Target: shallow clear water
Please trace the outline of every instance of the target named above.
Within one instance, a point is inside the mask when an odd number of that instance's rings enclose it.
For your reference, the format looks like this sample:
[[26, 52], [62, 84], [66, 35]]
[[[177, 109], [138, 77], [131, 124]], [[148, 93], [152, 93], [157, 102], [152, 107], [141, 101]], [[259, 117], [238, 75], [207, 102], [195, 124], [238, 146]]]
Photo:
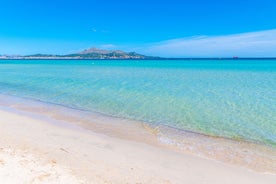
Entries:
[[185, 61], [175, 60], [165, 61], [0, 61], [0, 93], [58, 104], [69, 107], [101, 113], [118, 117], [144, 121], [153, 124], [160, 124], [204, 134], [254, 142], [275, 146], [276, 140], [276, 60], [204, 60]]

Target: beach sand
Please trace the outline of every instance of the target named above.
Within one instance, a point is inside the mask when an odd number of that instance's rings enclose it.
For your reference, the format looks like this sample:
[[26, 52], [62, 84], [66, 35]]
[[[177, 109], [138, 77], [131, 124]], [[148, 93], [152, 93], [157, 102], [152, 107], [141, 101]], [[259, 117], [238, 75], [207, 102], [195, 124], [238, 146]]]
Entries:
[[143, 143], [99, 134], [77, 126], [66, 126], [66, 123], [55, 123], [45, 120], [14, 112], [4, 110], [0, 110], [0, 184], [10, 183], [14, 184], [31, 183], [86, 183], [105, 184], [110, 183], [119, 184], [123, 184], [127, 183], [132, 184], [143, 183], [170, 184], [229, 184], [272, 184], [276, 183], [276, 175], [259, 173], [235, 166], [222, 163], [178, 152], [158, 146], [150, 145]]

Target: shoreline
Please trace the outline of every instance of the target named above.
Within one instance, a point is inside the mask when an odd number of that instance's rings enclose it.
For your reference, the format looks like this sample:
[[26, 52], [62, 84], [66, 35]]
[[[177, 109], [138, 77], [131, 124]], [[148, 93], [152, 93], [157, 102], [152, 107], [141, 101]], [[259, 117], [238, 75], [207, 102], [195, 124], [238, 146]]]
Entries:
[[31, 117], [39, 121], [45, 121], [54, 125], [58, 125], [67, 128], [72, 128], [78, 130], [83, 129], [107, 136], [140, 143], [147, 144], [151, 146], [159, 147], [180, 153], [220, 162], [248, 169], [262, 173], [276, 174], [276, 160], [275, 156], [276, 150], [272, 147], [257, 144], [249, 142], [241, 141], [219, 137], [215, 137], [182, 130], [166, 126], [158, 125], [153, 125], [137, 121], [118, 118], [104, 115], [100, 113], [92, 113], [85, 111], [69, 108], [55, 104], [49, 104], [44, 102], [6, 95], [0, 95], [1, 100], [0, 107], [0, 111], [2, 110], [21, 115]]
[[[1, 138], [0, 143], [2, 152], [7, 152], [7, 149], [11, 149], [13, 153], [11, 157], [4, 157], [4, 163], [8, 163], [11, 158], [24, 158], [29, 155], [35, 155], [25, 162], [33, 162], [37, 159], [38, 168], [45, 167], [42, 178], [41, 172], [35, 172], [41, 175], [32, 174], [24, 177], [28, 177], [37, 181], [44, 182], [62, 178], [66, 181], [69, 177], [72, 183], [103, 183], [179, 183], [234, 183], [274, 183], [276, 179], [275, 175], [257, 173], [246, 169], [221, 163], [187, 154], [180, 153], [176, 151], [139, 142], [112, 137], [97, 133], [80, 127], [77, 130], [76, 127], [64, 126], [61, 124], [54, 124], [45, 120], [40, 120], [21, 114], [0, 110], [1, 122]], [[54, 177], [55, 167], [59, 168], [60, 177]], [[47, 164], [54, 164], [54, 167], [47, 166]], [[6, 178], [1, 175], [0, 181]], [[4, 164], [0, 169], [6, 168]], [[13, 175], [17, 175], [16, 171]], [[232, 178], [230, 182], [228, 178]], [[42, 162], [45, 165], [41, 166]]]

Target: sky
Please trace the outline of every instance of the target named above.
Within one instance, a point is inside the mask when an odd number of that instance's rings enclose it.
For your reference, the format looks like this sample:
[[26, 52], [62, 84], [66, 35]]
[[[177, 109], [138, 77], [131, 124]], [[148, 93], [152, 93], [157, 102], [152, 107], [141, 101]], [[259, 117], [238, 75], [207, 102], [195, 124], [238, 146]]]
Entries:
[[152, 0], [63, 0], [0, 0], [0, 54], [33, 54], [37, 53], [54, 54], [65, 54], [77, 52], [87, 48], [94, 47], [105, 49], [121, 49], [127, 51], [134, 51], [149, 55], [168, 57], [231, 57], [235, 56], [244, 57], [276, 57], [276, 0]]

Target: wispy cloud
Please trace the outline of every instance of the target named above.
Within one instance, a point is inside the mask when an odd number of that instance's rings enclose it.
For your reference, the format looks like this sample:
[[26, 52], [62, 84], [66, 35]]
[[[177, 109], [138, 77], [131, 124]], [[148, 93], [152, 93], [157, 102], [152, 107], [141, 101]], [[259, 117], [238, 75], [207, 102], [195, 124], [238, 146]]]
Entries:
[[196, 36], [192, 37], [169, 40], [161, 42], [149, 44], [146, 46], [139, 48], [139, 51], [151, 55], [157, 55], [165, 57], [230, 57], [234, 56], [247, 57], [276, 57], [276, 29], [270, 30], [256, 32], [252, 32], [240, 34], [227, 35], [221, 36]]
[[97, 32], [102, 33], [109, 33], [109, 31], [107, 30], [101, 30], [94, 28], [92, 28], [91, 31], [95, 33]]

